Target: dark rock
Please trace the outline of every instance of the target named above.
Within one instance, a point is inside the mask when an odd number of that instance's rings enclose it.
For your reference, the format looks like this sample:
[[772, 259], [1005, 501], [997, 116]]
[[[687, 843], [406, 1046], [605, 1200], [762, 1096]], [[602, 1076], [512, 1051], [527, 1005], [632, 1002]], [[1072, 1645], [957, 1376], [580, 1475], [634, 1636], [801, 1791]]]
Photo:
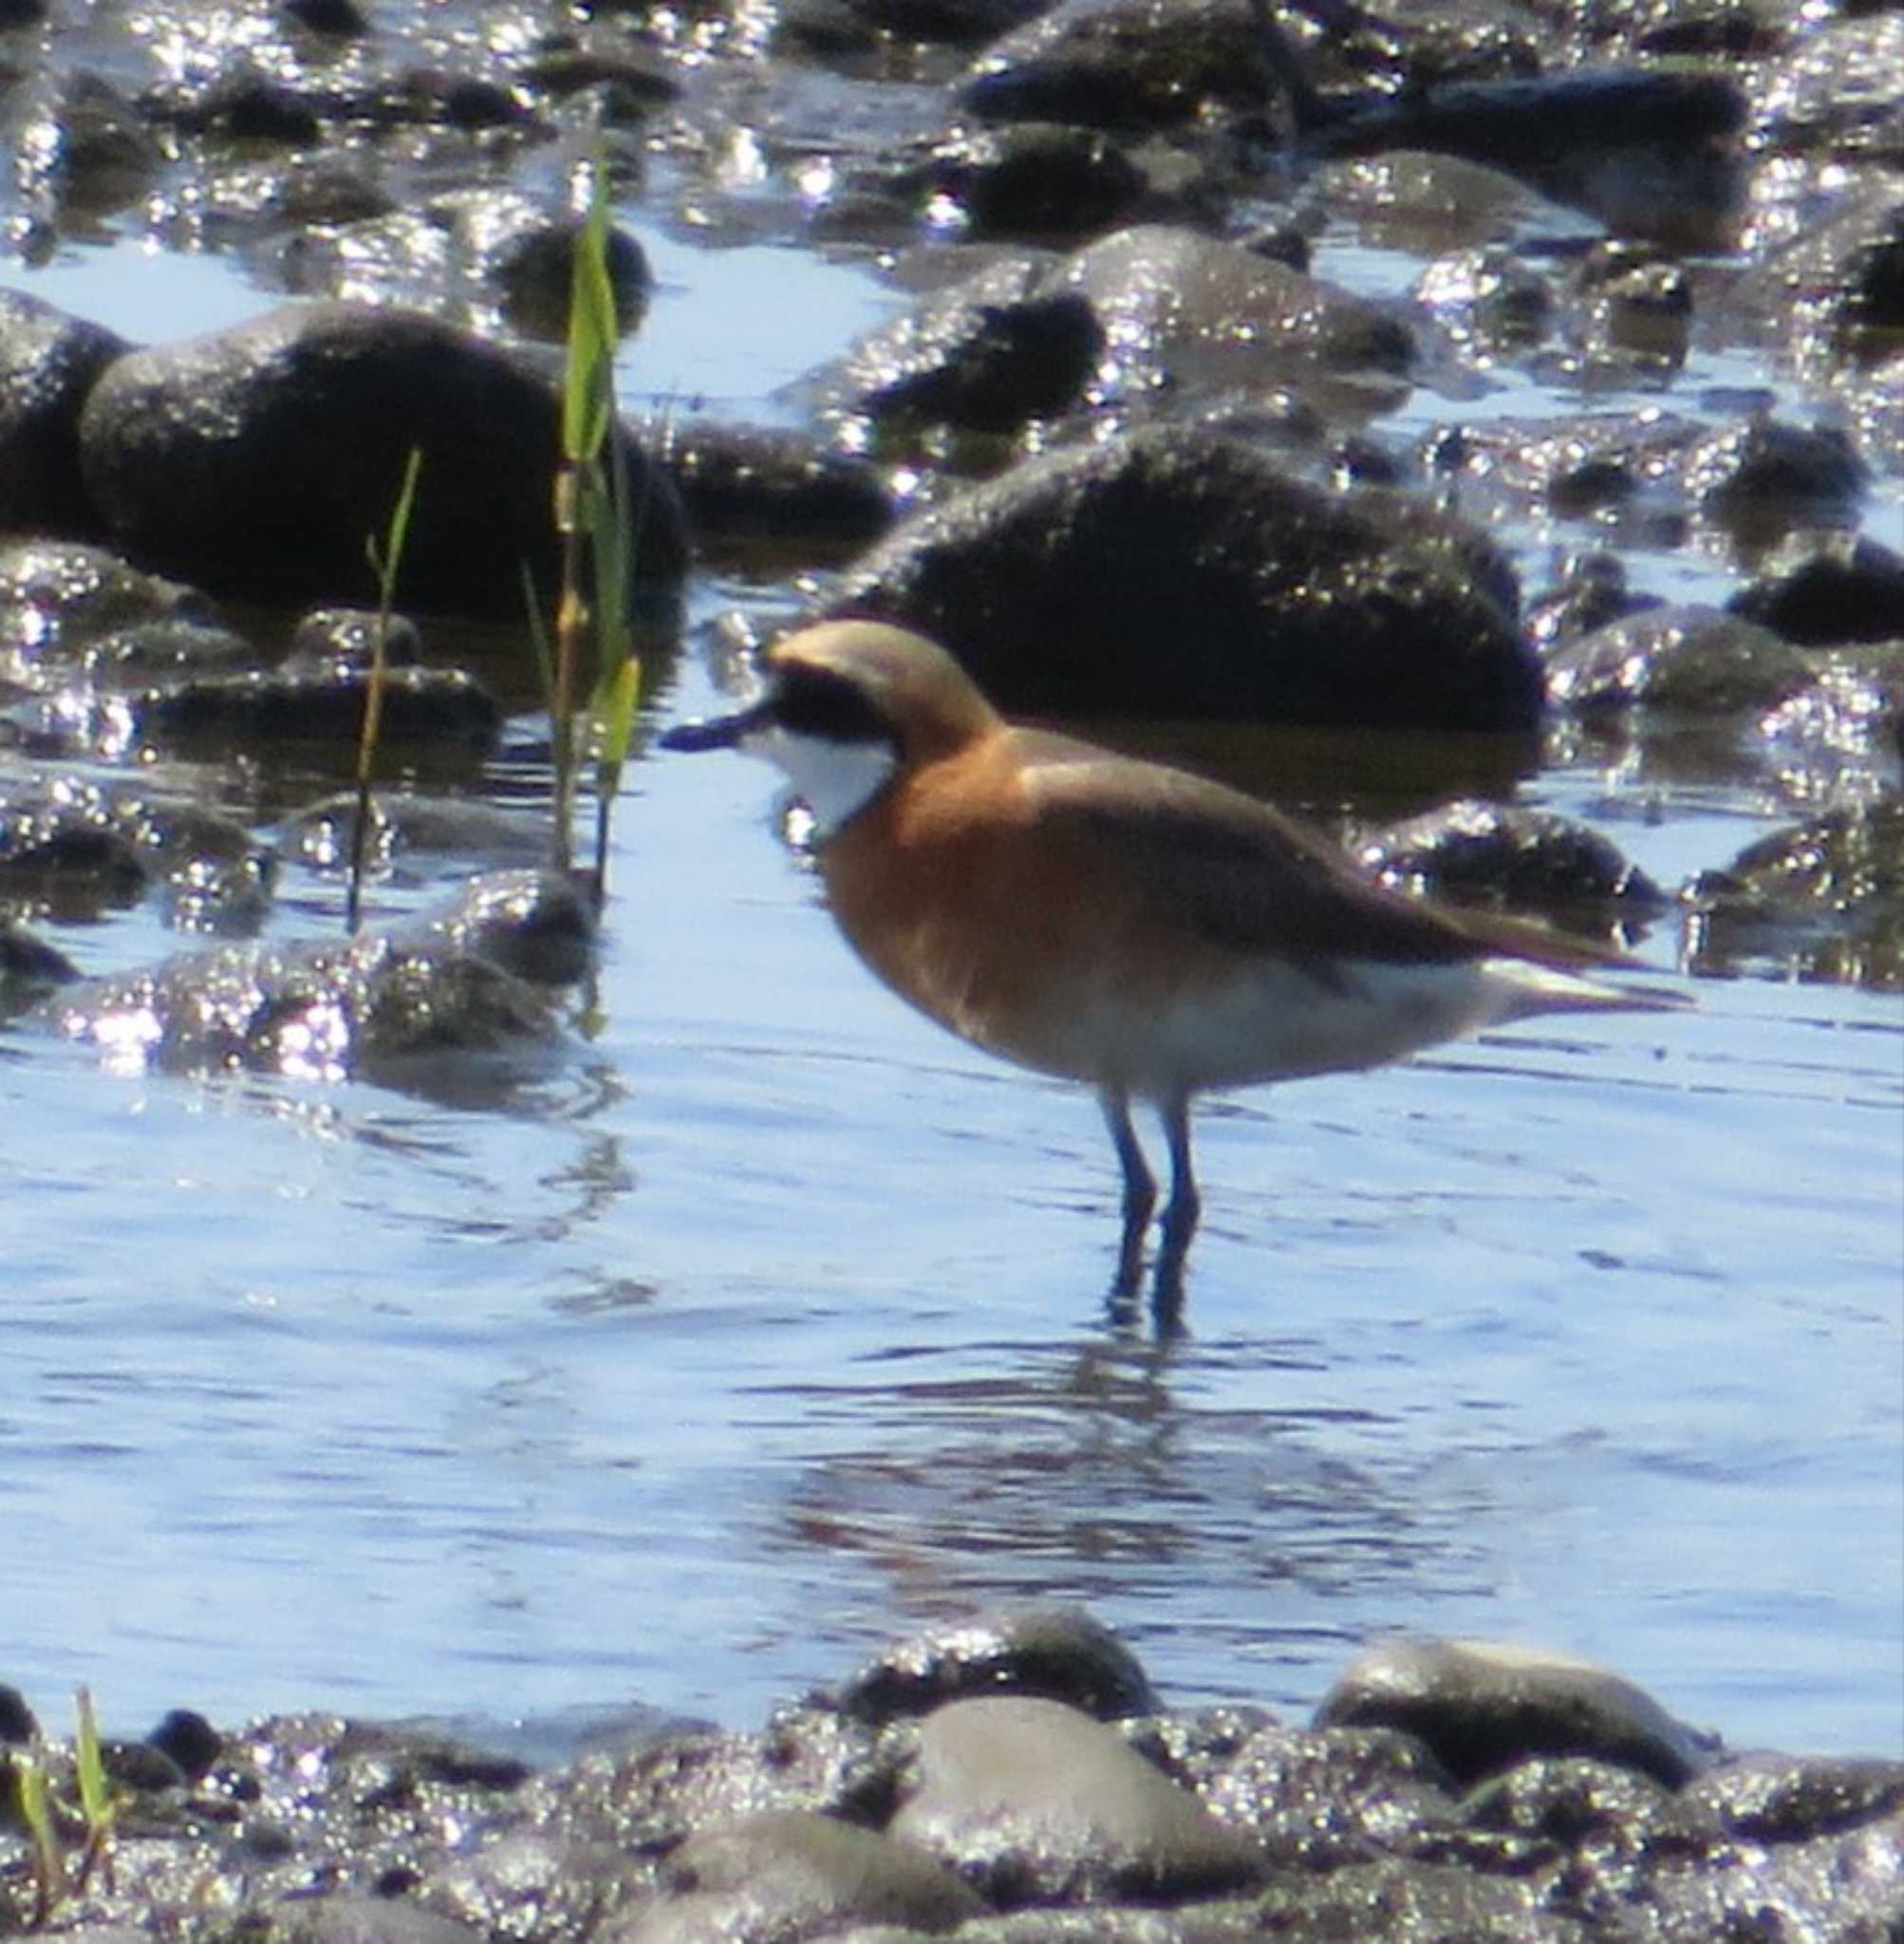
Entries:
[[[214, 587], [280, 599], [347, 599], [373, 591], [364, 536], [382, 533], [411, 449], [425, 456], [400, 571], [405, 602], [431, 610], [520, 614], [524, 561], [546, 588], [557, 583], [550, 493], [558, 453], [559, 402], [542, 380], [482, 341], [418, 314], [335, 304], [285, 307], [227, 331], [123, 357], [93, 387], [82, 422], [82, 462], [90, 493], [126, 546]], [[634, 572], [638, 595], [664, 606], [685, 568], [684, 526], [673, 491], [629, 438], [630, 486], [641, 510]]]
[[165, 902], [167, 921], [177, 929], [231, 936], [254, 934], [268, 915], [276, 880], [277, 859], [273, 851], [257, 844], [243, 824], [201, 806], [134, 798], [120, 803], [120, 816], [138, 832], [153, 875]]
[[658, 462], [665, 466], [682, 499], [700, 549], [764, 547], [783, 558], [836, 557], [863, 547], [892, 527], [893, 500], [877, 470], [865, 460], [828, 450], [804, 434], [793, 430], [728, 425], [701, 419], [682, 419], [650, 426], [646, 435]]
[[344, 226], [393, 212], [395, 206], [389, 194], [349, 155], [322, 152], [314, 156], [294, 159], [276, 178], [278, 215], [284, 224], [299, 227], [320, 225]]
[[104, 907], [130, 905], [155, 886], [167, 896], [169, 921], [181, 928], [227, 932], [254, 929], [269, 904], [276, 860], [236, 821], [198, 805], [130, 788], [107, 788], [78, 775], [50, 775], [0, 797], [0, 896], [68, 918], [97, 918]]
[[1689, 1820], [1671, 1793], [1647, 1773], [1585, 1757], [1564, 1757], [1529, 1760], [1476, 1786], [1461, 1805], [1464, 1821], [1472, 1827], [1536, 1837], [1559, 1849], [1571, 1849], [1603, 1838], [1625, 1843], [1666, 1825], [1678, 1832]]
[[1676, 1788], [1710, 1764], [1713, 1748], [1631, 1682], [1594, 1665], [1493, 1643], [1426, 1640], [1394, 1642], [1364, 1654], [1336, 1682], [1316, 1710], [1317, 1727], [1391, 1727], [1421, 1738], [1458, 1783], [1470, 1784], [1535, 1755], [1584, 1755], [1631, 1768]]
[[1049, 241], [1095, 234], [1129, 217], [1148, 194], [1148, 178], [1125, 151], [1101, 130], [1037, 123], [1021, 123], [1005, 128], [964, 131], [934, 151], [924, 176], [937, 224], [956, 215], [970, 239], [1011, 238]]
[[[0, 916], [0, 1016], [8, 1016], [40, 999], [59, 985], [80, 979], [83, 975], [63, 953], [20, 927], [9, 917]], [[0, 1693], [0, 1741], [31, 1738], [9, 1735], [5, 1695]]]
[[168, 679], [228, 674], [256, 664], [256, 645], [230, 628], [179, 616], [155, 619], [115, 629], [88, 640], [76, 655], [60, 658], [54, 672], [68, 673], [110, 689], [146, 687]]
[[149, 875], [134, 831], [127, 829], [105, 792], [82, 778], [55, 778], [45, 790], [9, 794], [0, 804], [0, 896], [10, 902], [29, 902], [64, 916], [95, 915], [102, 907], [130, 905], [145, 892]]
[[532, 111], [510, 85], [487, 74], [425, 62], [406, 68], [380, 94], [376, 106], [381, 118], [398, 125], [442, 126], [468, 132], [513, 130], [528, 133], [535, 125]]
[[[910, 1944], [946, 1934], [976, 1944], [1717, 1944], [1769, 1939], [1889, 1944], [1904, 1903], [1904, 1763], [1761, 1755], [1726, 1759], [1675, 1790], [1642, 1768], [1587, 1755], [1535, 1755], [1483, 1779], [1459, 1800], [1437, 1758], [1414, 1736], [1390, 1728], [1284, 1729], [1246, 1707], [1143, 1717], [1112, 1731], [1052, 1702], [993, 1694], [877, 1731], [819, 1708], [785, 1709], [756, 1735], [687, 1727], [539, 1773], [425, 1725], [382, 1726], [320, 1715], [276, 1716], [224, 1736], [194, 1721], [191, 1789], [172, 1759], [141, 1744], [139, 1791], [122, 1794], [110, 1876], [98, 1873], [62, 1916], [79, 1944], [139, 1944], [170, 1912], [215, 1913], [206, 1944]], [[69, 1751], [42, 1748], [59, 1802], [72, 1796]], [[987, 1912], [978, 1892], [1022, 1908]]]
[[344, 40], [359, 39], [369, 31], [368, 19], [357, 0], [279, 0], [288, 18], [309, 32]]
[[378, 635], [383, 634], [382, 657], [387, 670], [421, 664], [421, 637], [414, 621], [398, 613], [382, 620], [376, 610], [336, 607], [311, 609], [297, 620], [283, 669], [297, 675], [369, 669], [376, 658]]
[[524, 65], [525, 77], [545, 93], [560, 98], [587, 89], [597, 90], [609, 123], [635, 122], [680, 98], [682, 84], [660, 50], [613, 35], [577, 31], [549, 36]]
[[1105, 383], [1138, 395], [1165, 384], [1174, 393], [1267, 393], [1283, 383], [1318, 390], [1331, 403], [1341, 402], [1352, 383], [1363, 395], [1362, 410], [1376, 398], [1397, 402], [1409, 384], [1415, 346], [1409, 328], [1394, 311], [1244, 247], [1175, 226], [1144, 223], [1102, 238], [1074, 252], [1048, 289], [1069, 290], [1088, 300], [1100, 327], [1115, 343], [1115, 367]]
[[664, 1898], [644, 1911], [637, 1910], [597, 1934], [605, 1944], [711, 1944], [735, 1937], [791, 1939], [831, 1935], [860, 1925], [894, 1925], [913, 1934], [941, 1935], [985, 1912], [985, 1903], [948, 1870], [909, 1845], [824, 1816], [792, 1811], [764, 1815], [692, 1836], [663, 1864]]
[[1808, 687], [1815, 671], [1801, 651], [1780, 636], [1737, 616], [1708, 608], [1655, 607], [1576, 638], [1550, 657], [1546, 681], [1551, 703], [1591, 715], [1639, 706], [1706, 720], [1745, 711], [1771, 709]]
[[1414, 287], [1415, 297], [1435, 315], [1462, 347], [1498, 358], [1522, 352], [1541, 343], [1549, 330], [1555, 306], [1552, 289], [1540, 271], [1505, 246], [1489, 244], [1441, 258], [1428, 266]]
[[[285, 669], [197, 678], [146, 689], [131, 701], [139, 731], [150, 739], [180, 746], [215, 747], [327, 746], [342, 761], [354, 753], [361, 731], [368, 683], [367, 670], [345, 667], [311, 670]], [[496, 703], [477, 679], [461, 670], [399, 666], [388, 671], [382, 688], [380, 745], [409, 744], [485, 752], [493, 746], [503, 720]]]
[[[522, 196], [473, 188], [434, 197], [427, 207], [428, 218], [447, 232], [456, 252], [459, 278], [498, 290], [509, 321], [527, 333], [559, 344], [565, 338], [572, 297], [575, 256], [587, 222], [569, 211], [549, 209]], [[618, 328], [625, 333], [637, 327], [645, 310], [652, 283], [647, 258], [638, 240], [615, 225], [608, 226], [604, 259]]]
[[[364, 861], [365, 873], [374, 878], [402, 869], [414, 878], [417, 859], [460, 860], [491, 867], [541, 861], [550, 854], [551, 833], [545, 818], [474, 798], [428, 795], [414, 792], [379, 791], [372, 794]], [[312, 869], [330, 872], [349, 868], [359, 799], [355, 789], [320, 799], [290, 819], [288, 839], [294, 855]]]
[[122, 1790], [147, 1797], [183, 1790], [189, 1782], [183, 1770], [165, 1751], [146, 1741], [105, 1740], [101, 1746], [102, 1766], [112, 1784]]
[[495, 900], [481, 879], [451, 907], [394, 932], [286, 945], [231, 945], [173, 959], [147, 972], [83, 981], [47, 1000], [28, 1018], [68, 1038], [94, 1044], [115, 1060], [198, 1074], [252, 1068], [300, 1079], [340, 1079], [357, 1072], [401, 1079], [404, 1062], [420, 1055], [481, 1052], [551, 1037], [555, 1019], [546, 992], [503, 963], [559, 975], [573, 962], [569, 941], [581, 900], [567, 881], [545, 876], [530, 894], [512, 878]]
[[113, 83], [87, 64], [49, 64], [6, 95], [0, 134], [9, 159], [11, 240], [30, 259], [47, 254], [53, 236], [76, 214], [95, 221], [103, 214], [128, 206], [152, 185], [162, 164], [160, 145], [140, 110]]
[[1158, 1706], [1140, 1663], [1110, 1631], [1080, 1608], [1036, 1604], [927, 1632], [893, 1644], [851, 1678], [839, 1692], [838, 1705], [851, 1717], [873, 1724], [928, 1713], [948, 1701], [988, 1693], [1011, 1692], [1059, 1701], [1101, 1720], [1149, 1713]]
[[1458, 1820], [1450, 1779], [1425, 1745], [1411, 1735], [1383, 1729], [1295, 1729], [1270, 1725], [1244, 1738], [1237, 1748], [1198, 1778], [1199, 1794], [1227, 1825], [1250, 1831], [1275, 1867], [1317, 1872], [1340, 1868], [1410, 1847], [1426, 1834], [1447, 1832]]
[[195, 1782], [210, 1771], [224, 1747], [224, 1737], [205, 1717], [193, 1710], [170, 1710], [146, 1738], [150, 1743], [172, 1760], [188, 1779]]
[[500, 1832], [474, 1852], [446, 1859], [427, 1886], [431, 1906], [490, 1939], [539, 1939], [551, 1944], [589, 1944], [618, 1913], [636, 1907], [656, 1889], [653, 1833], [644, 1827], [625, 1847], [577, 1840], [558, 1832], [513, 1826]]
[[491, 871], [473, 880], [457, 902], [423, 923], [422, 935], [458, 957], [477, 957], [532, 984], [560, 987], [581, 981], [593, 959], [595, 915], [576, 886], [543, 870]]
[[1885, 991], [1904, 990], [1904, 799], [1894, 796], [1882, 802], [1844, 806], [1759, 839], [1722, 869], [1700, 872], [1683, 893], [1695, 916], [1690, 932], [1694, 970], [1724, 975], [1746, 968], [1811, 981], [1856, 984]]
[[482, 1934], [467, 1925], [400, 1897], [337, 1892], [327, 1895], [287, 1899], [272, 1914], [271, 1936], [281, 1944], [481, 1944]]
[[1529, 728], [1540, 714], [1540, 672], [1511, 622], [1517, 595], [1510, 571], [1479, 533], [1423, 501], [1367, 490], [1335, 495], [1293, 478], [1246, 443], [1212, 434], [1158, 428], [1032, 460], [905, 523], [846, 575], [828, 611], [897, 621], [943, 643], [1007, 713], [1222, 715], [1285, 721], [1497, 730]]
[[1822, 216], [1799, 224], [1783, 246], [1771, 250], [1746, 272], [1739, 295], [1745, 308], [1763, 310], [1790, 333], [1802, 361], [1817, 369], [1846, 361], [1885, 358], [1896, 329], [1904, 327], [1904, 198], [1889, 177], [1860, 178]]
[[202, 620], [204, 600], [194, 589], [138, 570], [119, 555], [94, 546], [50, 539], [25, 539], [0, 545], [0, 676], [30, 685], [36, 669], [59, 658], [75, 656], [84, 643], [117, 629], [157, 621]]
[[1661, 888], [1601, 832], [1557, 813], [1465, 798], [1366, 837], [1354, 852], [1361, 867], [1385, 884], [1461, 905], [1544, 916], [1573, 928], [1646, 921], [1670, 902]]
[[1501, 168], [1562, 201], [1583, 205], [1627, 234], [1714, 248], [1737, 212], [1743, 175], [1736, 139], [1748, 118], [1745, 93], [1729, 74], [1690, 67], [1578, 67], [1535, 76], [1453, 81], [1388, 97], [1330, 98], [1308, 140], [1324, 152], [1368, 154], [1398, 149], [1439, 150]]
[[0, 1743], [16, 1746], [32, 1743], [40, 1732], [37, 1719], [20, 1691], [9, 1684], [0, 1684]]
[[[1761, 547], [1801, 526], [1853, 526], [1869, 477], [1847, 438], [1836, 429], [1807, 429], [1768, 419], [1755, 419], [1721, 430], [1693, 447], [1687, 458], [1688, 487], [1694, 499], [1752, 547]], [[1904, 612], [1898, 613], [1896, 632], [1904, 632]]]
[[840, 1815], [868, 1825], [885, 1821], [893, 1801], [895, 1757], [866, 1725], [827, 1708], [791, 1708], [778, 1710], [762, 1734], [743, 1735], [708, 1729], [685, 1729], [650, 1748], [586, 1756], [560, 1776], [538, 1777], [525, 1793], [525, 1812], [547, 1834], [635, 1856], [658, 1857], [693, 1830], [720, 1826], [766, 1813], [795, 1810]]
[[1871, 1759], [1798, 1758], [1756, 1753], [1718, 1766], [1687, 1788], [1688, 1807], [1708, 1810], [1727, 1833], [1752, 1842], [1783, 1843], [1802, 1841], [1872, 1823], [1904, 1808], [1904, 1762]]
[[1090, 301], [1074, 291], [1052, 289], [1048, 260], [1016, 254], [989, 265], [967, 279], [927, 296], [905, 315], [870, 334], [847, 354], [835, 375], [819, 385], [823, 410], [861, 412], [875, 419], [984, 432], [1009, 432], [1029, 421], [1058, 416], [1079, 402], [1104, 350], [1104, 337]]
[[190, 76], [150, 96], [145, 104], [154, 121], [196, 134], [214, 136], [227, 141], [301, 149], [315, 146], [324, 137], [324, 118], [299, 84], [238, 61], [205, 74]]
[[102, 370], [129, 347], [115, 332], [66, 315], [38, 299], [15, 290], [0, 290], [0, 529], [51, 530], [74, 536], [97, 533], [101, 522], [84, 488], [80, 470], [78, 426], [84, 402]]
[[905, 44], [977, 46], [996, 39], [1042, 12], [1046, 0], [793, 0], [779, 11], [775, 44], [823, 54], [845, 41], [848, 52], [865, 50], [893, 40]]
[[1575, 334], [1596, 359], [1637, 358], [1663, 369], [1677, 370], [1689, 347], [1693, 311], [1691, 285], [1682, 262], [1650, 243], [1621, 238], [1607, 240], [1586, 252], [1574, 266], [1567, 289], [1575, 315]]
[[1527, 1885], [1456, 1865], [1385, 1858], [1331, 1871], [1317, 1879], [1304, 1874], [1279, 1879], [1253, 1905], [1256, 1929], [1246, 1935], [1287, 1940], [1287, 1944], [1338, 1944], [1338, 1940], [1380, 1940], [1386, 1944], [1611, 1944], [1615, 1936], [1563, 1914], [1540, 1909]]
[[1175, 127], [1192, 120], [1210, 103], [1236, 107], [1259, 107], [1268, 95], [1268, 77], [1246, 9], [1216, 0], [1063, 0], [1061, 4], [994, 43], [976, 62], [960, 94], [961, 104], [983, 121], [1056, 122], [1131, 131]]
[[1219, 1822], [1194, 1795], [1171, 1783], [1106, 1727], [1061, 1704], [1024, 1696], [994, 1696], [949, 1703], [920, 1723], [913, 1778], [888, 1831], [940, 1857], [995, 1904], [1175, 1899], [1246, 1887], [1263, 1875], [1262, 1858], [1245, 1838]]
[[1585, 634], [1664, 605], [1658, 596], [1639, 593], [1631, 589], [1624, 565], [1615, 555], [1591, 551], [1566, 560], [1557, 584], [1529, 600], [1524, 620], [1527, 636], [1543, 656]]
[[1774, 557], [1728, 604], [1732, 611], [1770, 628], [1788, 641], [1815, 645], [1882, 641], [1904, 635], [1904, 557], [1869, 539], [1843, 533], [1820, 541], [1800, 538]]

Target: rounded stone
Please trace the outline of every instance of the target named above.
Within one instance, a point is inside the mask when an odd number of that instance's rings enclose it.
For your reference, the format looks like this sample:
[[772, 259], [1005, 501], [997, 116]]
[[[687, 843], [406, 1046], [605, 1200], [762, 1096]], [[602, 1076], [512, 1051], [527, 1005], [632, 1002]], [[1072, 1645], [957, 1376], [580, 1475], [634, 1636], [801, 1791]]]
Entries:
[[1649, 1694], [1621, 1676], [1590, 1663], [1503, 1643], [1428, 1639], [1390, 1642], [1362, 1654], [1339, 1678], [1316, 1710], [1317, 1727], [1389, 1727], [1413, 1734], [1426, 1743], [1457, 1783], [1469, 1784], [1535, 1756], [1585, 1755], [1644, 1773], [1674, 1788], [1710, 1764], [1713, 1745], [1667, 1713]]

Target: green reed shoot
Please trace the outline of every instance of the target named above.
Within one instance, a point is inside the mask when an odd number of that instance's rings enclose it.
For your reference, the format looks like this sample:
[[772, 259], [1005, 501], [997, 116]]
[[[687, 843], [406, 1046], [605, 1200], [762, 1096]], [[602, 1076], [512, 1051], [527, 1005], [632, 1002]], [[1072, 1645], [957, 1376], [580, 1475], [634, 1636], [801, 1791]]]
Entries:
[[388, 637], [393, 610], [395, 584], [407, 538], [423, 456], [420, 448], [411, 448], [383, 545], [373, 535], [366, 538], [365, 550], [379, 590], [369, 674], [357, 758], [357, 800], [352, 831], [346, 907], [346, 928], [354, 933], [361, 922], [363, 884], [372, 810], [372, 784], [386, 676]]
[[28, 1832], [34, 1899], [28, 1924], [37, 1930], [47, 1921], [66, 1889], [64, 1853], [53, 1816], [47, 1774], [36, 1748], [31, 1752], [15, 1752], [11, 1763], [18, 1811]]
[[39, 1930], [50, 1920], [65, 1897], [84, 1891], [95, 1868], [100, 1868], [110, 1885], [110, 1851], [120, 1803], [107, 1773], [90, 1692], [82, 1686], [76, 1695], [78, 1725], [74, 1747], [74, 1771], [85, 1838], [76, 1867], [69, 1870], [45, 1756], [37, 1736], [31, 1748], [12, 1754], [10, 1765], [17, 1811], [28, 1837], [33, 1901], [27, 1927]]
[[[554, 856], [558, 869], [569, 866], [578, 757], [578, 691], [585, 654], [591, 645], [593, 673], [586, 719], [595, 755], [597, 818], [594, 887], [598, 903], [604, 898], [610, 810], [627, 753], [640, 692], [640, 661], [633, 648], [628, 600], [641, 509], [632, 503], [625, 448], [619, 434], [613, 366], [619, 326], [607, 263], [609, 229], [607, 170], [599, 149], [594, 161], [588, 212], [577, 243], [572, 277], [562, 409], [562, 459], [555, 489], [555, 522], [562, 544], [562, 583], [557, 602], [551, 685], [551, 751], [555, 780]], [[584, 589], [585, 552], [590, 586]]]
[[88, 1835], [74, 1887], [84, 1887], [93, 1868], [99, 1866], [111, 1889], [110, 1845], [118, 1810], [118, 1799], [106, 1774], [90, 1690], [82, 1685], [76, 1695], [78, 1723], [75, 1747], [76, 1774], [82, 1813]]

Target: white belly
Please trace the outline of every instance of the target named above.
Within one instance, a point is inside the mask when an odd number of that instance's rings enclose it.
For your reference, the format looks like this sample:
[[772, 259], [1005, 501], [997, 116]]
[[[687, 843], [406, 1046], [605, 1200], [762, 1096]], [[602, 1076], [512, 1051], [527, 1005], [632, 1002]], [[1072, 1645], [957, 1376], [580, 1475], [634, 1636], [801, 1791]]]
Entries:
[[1501, 1021], [1551, 1011], [1615, 1008], [1630, 1003], [1616, 989], [1521, 961], [1507, 959], [1447, 965], [1363, 964], [1324, 982], [1279, 962], [1261, 962], [1212, 985], [1147, 1005], [1108, 994], [1073, 1012], [1031, 1062], [1098, 1085], [1112, 1084], [1141, 1097], [1167, 1099], [1198, 1092], [1379, 1065]]

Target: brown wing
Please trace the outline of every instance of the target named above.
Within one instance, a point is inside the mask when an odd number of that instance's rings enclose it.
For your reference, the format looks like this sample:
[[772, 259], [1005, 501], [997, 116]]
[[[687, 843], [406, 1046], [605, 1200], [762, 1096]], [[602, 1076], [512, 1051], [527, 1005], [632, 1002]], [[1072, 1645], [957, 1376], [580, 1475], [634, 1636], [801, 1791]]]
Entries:
[[1373, 884], [1358, 872], [1341, 850], [1266, 804], [1232, 789], [1166, 766], [1114, 757], [1061, 737], [1017, 732], [1027, 797], [1040, 829], [1110, 850], [1165, 921], [1187, 927], [1219, 948], [1272, 955], [1330, 977], [1329, 960], [1346, 957], [1390, 963], [1452, 963], [1503, 952], [1566, 968], [1628, 963], [1622, 954], [1515, 920], [1449, 910]]

